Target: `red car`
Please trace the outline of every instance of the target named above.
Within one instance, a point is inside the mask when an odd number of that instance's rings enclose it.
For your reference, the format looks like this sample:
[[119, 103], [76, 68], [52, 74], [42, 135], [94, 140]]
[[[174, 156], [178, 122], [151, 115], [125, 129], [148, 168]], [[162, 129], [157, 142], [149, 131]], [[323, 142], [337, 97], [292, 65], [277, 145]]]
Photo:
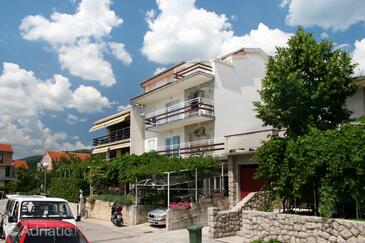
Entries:
[[90, 243], [78, 227], [70, 223], [64, 221], [58, 220], [51, 220], [36, 219], [32, 220], [20, 220], [13, 230], [6, 239], [6, 243], [47, 243], [51, 242], [56, 243]]

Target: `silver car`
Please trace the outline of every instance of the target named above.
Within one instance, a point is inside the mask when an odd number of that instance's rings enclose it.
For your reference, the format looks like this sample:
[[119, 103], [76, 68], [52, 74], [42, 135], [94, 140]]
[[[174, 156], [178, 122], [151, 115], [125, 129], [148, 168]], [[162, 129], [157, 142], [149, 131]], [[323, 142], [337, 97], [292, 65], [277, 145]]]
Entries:
[[149, 211], [147, 216], [148, 220], [148, 222], [154, 225], [166, 225], [166, 219], [167, 207], [165, 206], [163, 206], [156, 209]]

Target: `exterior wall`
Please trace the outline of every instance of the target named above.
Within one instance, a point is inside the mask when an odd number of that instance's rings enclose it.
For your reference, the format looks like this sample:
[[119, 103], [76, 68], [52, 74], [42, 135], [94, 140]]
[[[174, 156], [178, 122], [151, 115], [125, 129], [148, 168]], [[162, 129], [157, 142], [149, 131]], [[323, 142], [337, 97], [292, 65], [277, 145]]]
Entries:
[[348, 98], [347, 103], [348, 108], [353, 111], [352, 117], [357, 118], [361, 116], [365, 115], [365, 89], [364, 87], [360, 87], [356, 93], [351, 97]]
[[238, 198], [239, 193], [238, 192], [239, 188], [239, 184], [238, 180], [239, 180], [237, 163], [236, 161], [236, 157], [232, 156], [229, 156], [228, 159], [228, 191], [230, 208], [236, 205], [238, 201], [239, 196]]
[[131, 111], [130, 120], [130, 153], [139, 155], [143, 153], [144, 151], [145, 130], [144, 121], [144, 117], [141, 116], [141, 108], [137, 107], [132, 107]]
[[237, 235], [242, 237], [242, 242], [249, 242], [260, 239], [264, 240], [277, 239], [283, 242], [365, 242], [365, 222], [359, 221], [352, 221], [348, 220], [295, 215], [244, 210], [235, 212], [226, 211], [220, 212], [215, 208], [209, 208], [208, 213], [210, 230], [209, 235], [212, 238], [218, 238]]
[[53, 169], [53, 165], [52, 160], [48, 153], [45, 153], [42, 158], [39, 164], [41, 165], [47, 163], [48, 165], [47, 170], [50, 171]]
[[214, 104], [215, 106], [215, 137], [223, 137], [228, 135], [261, 130], [264, 129], [260, 120], [255, 117], [256, 114], [254, 110], [253, 102], [259, 100], [259, 95], [257, 91], [261, 86], [261, 80], [265, 74], [265, 70], [266, 58], [258, 54], [250, 53], [249, 54], [232, 58], [232, 65], [216, 61], [213, 64], [213, 68], [215, 76]]
[[[154, 205], [131, 205], [129, 206], [124, 206], [122, 211], [124, 224], [130, 225], [134, 225], [148, 222], [147, 221], [147, 212], [157, 207]], [[106, 221], [110, 221], [111, 213], [111, 206], [114, 202], [108, 202], [96, 200], [92, 203], [86, 201], [86, 208], [88, 212], [88, 218], [97, 219]]]
[[[6, 181], [14, 179], [14, 168], [12, 164], [12, 159], [13, 153], [6, 152], [2, 152], [0, 151], [3, 157], [2, 163], [0, 165], [0, 187], [4, 188], [5, 186], [6, 188]], [[10, 167], [9, 176], [6, 176], [6, 168], [7, 168]]]
[[266, 240], [274, 238], [284, 242], [365, 242], [365, 222], [339, 219], [331, 219], [309, 216], [303, 216], [286, 214], [272, 213], [253, 211], [242, 211], [242, 230], [240, 235], [244, 237], [244, 242], [250, 242], [257, 239], [262, 239]]

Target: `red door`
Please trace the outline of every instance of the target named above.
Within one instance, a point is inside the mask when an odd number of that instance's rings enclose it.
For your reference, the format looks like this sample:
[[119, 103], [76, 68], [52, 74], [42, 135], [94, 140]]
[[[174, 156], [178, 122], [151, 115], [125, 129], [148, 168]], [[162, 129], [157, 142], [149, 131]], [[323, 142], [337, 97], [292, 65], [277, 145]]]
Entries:
[[240, 168], [240, 198], [242, 199], [247, 196], [250, 192], [255, 192], [260, 190], [264, 184], [264, 179], [262, 178], [257, 179], [253, 178], [255, 177], [256, 170], [258, 166], [256, 165], [241, 165]]

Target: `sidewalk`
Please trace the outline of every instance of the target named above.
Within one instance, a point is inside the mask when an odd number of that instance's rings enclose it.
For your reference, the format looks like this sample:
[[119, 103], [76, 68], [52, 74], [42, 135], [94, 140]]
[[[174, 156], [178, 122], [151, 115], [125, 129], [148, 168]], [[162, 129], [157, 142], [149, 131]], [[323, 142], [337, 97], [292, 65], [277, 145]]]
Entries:
[[[90, 241], [95, 243], [98, 242], [122, 242], [135, 243], [139, 242], [148, 243], [189, 243], [189, 236], [188, 231], [184, 229], [173, 231], [168, 231], [164, 228], [159, 227], [151, 226], [147, 223], [134, 226], [115, 227], [111, 222], [92, 219], [84, 219], [78, 224]], [[208, 234], [209, 228], [204, 226], [202, 234], [202, 242], [207, 243], [216, 243], [219, 241], [213, 240], [208, 238]]]

